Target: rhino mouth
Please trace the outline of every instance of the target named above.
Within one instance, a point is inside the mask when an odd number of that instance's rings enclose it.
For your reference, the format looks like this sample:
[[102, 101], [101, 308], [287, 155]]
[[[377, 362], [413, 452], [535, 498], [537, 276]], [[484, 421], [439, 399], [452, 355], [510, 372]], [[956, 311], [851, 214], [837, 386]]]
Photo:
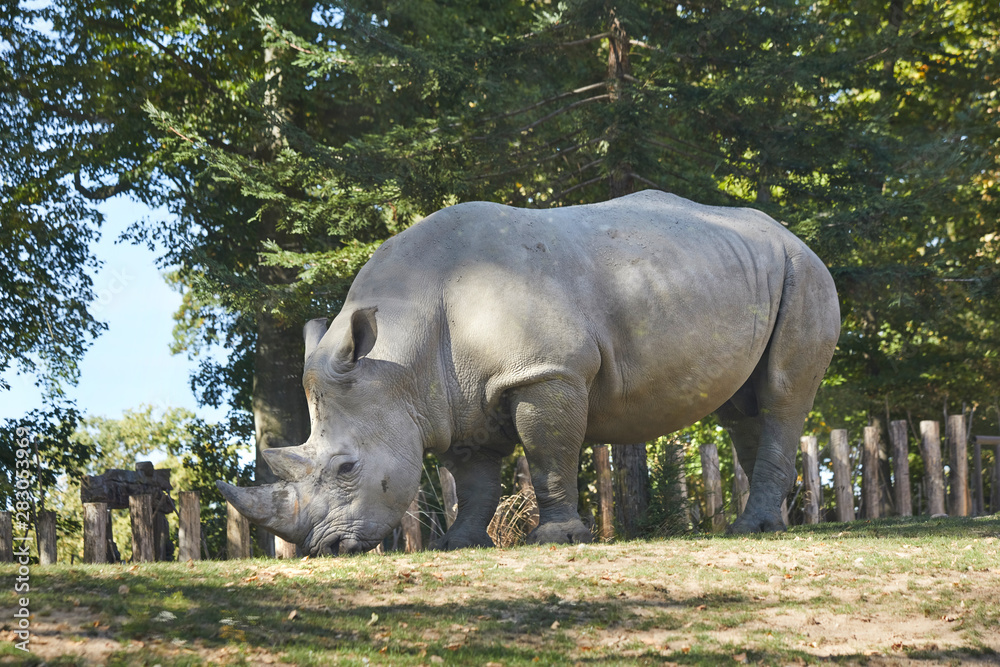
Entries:
[[355, 554], [367, 552], [376, 547], [379, 542], [363, 541], [341, 536], [336, 536], [323, 541], [317, 542], [313, 547], [308, 550], [309, 555], [314, 557], [321, 556], [335, 556]]

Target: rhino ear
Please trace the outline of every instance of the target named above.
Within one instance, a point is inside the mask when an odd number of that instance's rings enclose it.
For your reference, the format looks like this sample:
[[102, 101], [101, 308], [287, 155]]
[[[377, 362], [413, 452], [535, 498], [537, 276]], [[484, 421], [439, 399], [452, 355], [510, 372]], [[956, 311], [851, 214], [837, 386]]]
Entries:
[[305, 342], [305, 360], [307, 360], [316, 348], [327, 331], [328, 327], [328, 318], [313, 319], [306, 323], [303, 330], [303, 334]]
[[377, 307], [355, 310], [351, 315], [349, 329], [336, 356], [336, 364], [342, 368], [348, 368], [352, 366], [361, 358], [367, 355], [374, 347], [377, 337], [377, 321], [375, 315]]

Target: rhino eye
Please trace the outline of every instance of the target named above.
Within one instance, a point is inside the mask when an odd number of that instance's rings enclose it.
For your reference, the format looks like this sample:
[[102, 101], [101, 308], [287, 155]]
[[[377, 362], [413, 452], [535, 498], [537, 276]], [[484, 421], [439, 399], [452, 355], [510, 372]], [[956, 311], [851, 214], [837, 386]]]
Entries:
[[348, 462], [341, 464], [338, 470], [338, 474], [344, 475], [350, 473], [354, 468], [357, 462]]

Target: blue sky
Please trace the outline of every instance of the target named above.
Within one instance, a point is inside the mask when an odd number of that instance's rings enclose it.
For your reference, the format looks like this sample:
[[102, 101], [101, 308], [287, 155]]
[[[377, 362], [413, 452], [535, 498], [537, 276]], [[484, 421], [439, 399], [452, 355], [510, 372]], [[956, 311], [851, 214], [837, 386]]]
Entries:
[[[107, 220], [93, 251], [104, 264], [93, 278], [97, 299], [90, 310], [96, 318], [108, 323], [108, 328], [93, 344], [80, 364], [80, 384], [67, 390], [68, 394], [86, 414], [117, 418], [127, 409], [149, 404], [160, 410], [172, 407], [185, 407], [212, 421], [222, 420], [226, 411], [197, 407], [189, 385], [189, 374], [197, 365], [183, 355], [173, 356], [169, 350], [173, 325], [172, 315], [180, 303], [180, 295], [168, 287], [155, 263], [156, 255], [143, 245], [135, 246], [126, 242], [116, 243], [121, 232], [134, 222], [148, 216], [161, 219], [168, 214], [164, 211], [153, 211], [126, 198], [118, 197], [101, 205]], [[34, 377], [7, 373], [12, 390], [0, 393], [0, 419], [16, 418], [41, 405], [40, 391], [34, 386]]]

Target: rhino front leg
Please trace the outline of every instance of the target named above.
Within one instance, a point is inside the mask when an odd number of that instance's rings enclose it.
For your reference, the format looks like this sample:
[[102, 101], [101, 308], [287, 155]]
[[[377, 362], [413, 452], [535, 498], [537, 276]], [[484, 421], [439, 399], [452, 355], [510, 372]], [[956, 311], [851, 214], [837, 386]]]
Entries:
[[539, 525], [527, 538], [528, 543], [572, 543], [591, 542], [594, 537], [579, 518], [577, 480], [580, 453], [586, 429], [587, 396], [584, 385], [564, 380], [551, 380], [515, 390], [511, 403], [511, 412], [528, 460], [540, 515]]
[[493, 547], [494, 543], [487, 533], [488, 526], [496, 511], [501, 493], [500, 473], [502, 457], [495, 452], [471, 447], [453, 446], [452, 450], [440, 458], [445, 466], [454, 476], [458, 498], [458, 510], [455, 522], [445, 534], [430, 545], [432, 549], [447, 550], [469, 547]]

